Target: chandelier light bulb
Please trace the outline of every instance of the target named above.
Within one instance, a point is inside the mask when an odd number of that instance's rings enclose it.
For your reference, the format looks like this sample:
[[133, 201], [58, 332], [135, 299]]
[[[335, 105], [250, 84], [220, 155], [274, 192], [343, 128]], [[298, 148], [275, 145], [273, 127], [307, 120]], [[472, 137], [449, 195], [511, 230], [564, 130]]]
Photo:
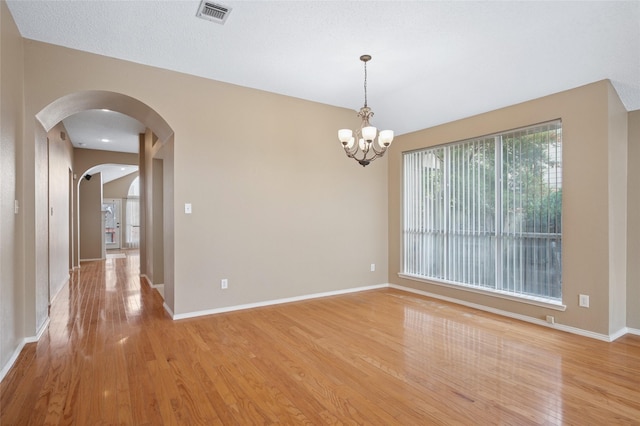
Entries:
[[343, 145], [348, 144], [349, 140], [352, 139], [353, 134], [352, 130], [348, 129], [340, 129], [338, 133], [338, 137], [340, 141], [341, 141]]
[[364, 139], [368, 142], [372, 142], [376, 137], [377, 133], [377, 129], [375, 127], [371, 126], [367, 126], [362, 129], [362, 135]]
[[381, 148], [382, 147], [388, 147], [391, 143], [393, 139], [395, 133], [391, 130], [384, 130], [379, 133], [378, 141]]

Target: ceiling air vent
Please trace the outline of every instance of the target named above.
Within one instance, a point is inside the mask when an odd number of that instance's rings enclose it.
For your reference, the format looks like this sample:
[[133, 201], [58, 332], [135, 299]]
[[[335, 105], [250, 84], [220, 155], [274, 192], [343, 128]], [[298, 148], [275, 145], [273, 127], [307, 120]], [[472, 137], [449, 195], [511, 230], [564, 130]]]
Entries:
[[232, 9], [223, 5], [211, 2], [212, 1], [203, 0], [200, 5], [197, 12], [196, 16], [206, 20], [223, 24], [226, 22], [228, 16]]

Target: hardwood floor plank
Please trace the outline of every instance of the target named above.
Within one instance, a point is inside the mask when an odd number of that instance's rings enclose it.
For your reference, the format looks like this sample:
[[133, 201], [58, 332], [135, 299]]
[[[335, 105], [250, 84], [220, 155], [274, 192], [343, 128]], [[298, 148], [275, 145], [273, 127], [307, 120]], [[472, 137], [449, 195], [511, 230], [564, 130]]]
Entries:
[[133, 423], [135, 425], [154, 425], [163, 424], [162, 414], [160, 408], [157, 397], [146, 363], [135, 362], [137, 363], [128, 363], [127, 372], [127, 376], [129, 384]]
[[83, 263], [51, 307], [50, 325], [38, 343], [27, 345], [0, 385], [0, 425], [61, 425], [118, 424], [126, 425], [373, 424], [387, 425], [458, 424], [640, 424], [640, 336], [626, 336], [610, 344], [395, 290], [384, 289], [172, 322], [164, 310], [160, 295], [137, 277], [139, 257], [134, 251], [123, 258]]
[[150, 380], [153, 386], [155, 393], [155, 397], [158, 402], [158, 407], [162, 417], [163, 424], [169, 425], [186, 424], [178, 419], [175, 412], [175, 408], [178, 403], [177, 389], [175, 389], [174, 384], [167, 381], [161, 371], [166, 369], [158, 366], [158, 361], [154, 360], [155, 361], [148, 361], [146, 369], [149, 371]]

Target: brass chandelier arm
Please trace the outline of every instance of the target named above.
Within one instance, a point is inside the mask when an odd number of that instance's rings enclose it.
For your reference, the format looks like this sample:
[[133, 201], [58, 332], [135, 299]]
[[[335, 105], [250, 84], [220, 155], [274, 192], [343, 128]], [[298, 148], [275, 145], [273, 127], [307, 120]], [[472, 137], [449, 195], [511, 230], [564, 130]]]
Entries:
[[376, 155], [381, 156], [386, 152], [386, 147], [381, 148], [381, 149], [379, 152], [376, 148], [376, 144], [372, 142], [370, 145], [371, 145], [371, 147], [376, 154]]
[[[343, 147], [348, 158], [353, 158], [357, 161], [362, 165], [365, 166], [367, 165], [376, 159], [382, 157], [386, 151], [386, 147], [379, 151], [376, 149], [373, 141], [368, 148], [364, 151], [359, 149], [357, 145], [350, 149], [346, 146]], [[362, 152], [362, 156], [358, 157], [357, 155], [358, 151]], [[371, 151], [374, 154], [370, 157], [367, 157]]]
[[361, 129], [365, 127], [370, 126], [370, 122], [369, 121], [371, 117], [373, 117], [374, 113], [371, 109], [370, 107], [366, 106], [366, 103], [359, 111], [357, 115], [359, 117], [362, 119]]

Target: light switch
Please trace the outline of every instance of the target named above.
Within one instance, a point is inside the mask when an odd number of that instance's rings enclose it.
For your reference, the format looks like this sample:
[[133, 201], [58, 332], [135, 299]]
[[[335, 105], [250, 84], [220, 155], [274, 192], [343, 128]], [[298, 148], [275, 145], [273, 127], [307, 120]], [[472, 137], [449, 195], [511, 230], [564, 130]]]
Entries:
[[580, 294], [579, 297], [579, 306], [582, 307], [589, 308], [590, 304], [590, 300], [589, 295]]
[[185, 203], [185, 214], [191, 214], [192, 212], [192, 207], [191, 203]]

